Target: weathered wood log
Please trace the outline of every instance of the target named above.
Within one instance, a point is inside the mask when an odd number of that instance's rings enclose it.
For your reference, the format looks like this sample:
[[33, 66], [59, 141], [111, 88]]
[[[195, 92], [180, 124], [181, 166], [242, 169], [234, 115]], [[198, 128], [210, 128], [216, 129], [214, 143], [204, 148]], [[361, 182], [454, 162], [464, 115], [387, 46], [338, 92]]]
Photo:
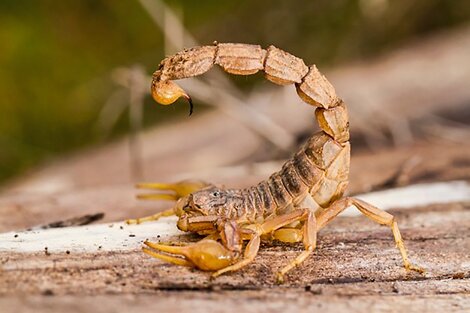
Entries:
[[[8, 295], [7, 301], [25, 307], [29, 303], [10, 297], [17, 295], [61, 295], [73, 299], [78, 296], [100, 296], [105, 303], [119, 303], [124, 295], [139, 294], [155, 294], [153, 305], [165, 305], [169, 298], [180, 299], [172, 309], [182, 308], [190, 303], [200, 303], [201, 309], [241, 299], [256, 298], [258, 308], [280, 298], [301, 309], [320, 303], [327, 306], [333, 300], [340, 313], [347, 298], [355, 304], [362, 299], [390, 301], [382, 295], [388, 295], [399, 303], [410, 304], [412, 299], [427, 297], [431, 306], [455, 304], [468, 307], [470, 299], [461, 298], [470, 293], [470, 266], [468, 255], [470, 248], [470, 205], [449, 204], [419, 207], [409, 211], [394, 210], [403, 232], [412, 260], [426, 268], [427, 273], [423, 275], [406, 272], [402, 267], [400, 257], [395, 247], [389, 230], [369, 222], [363, 217], [340, 218], [320, 233], [318, 250], [303, 265], [288, 275], [287, 283], [280, 286], [274, 284], [274, 272], [301, 251], [301, 245], [263, 244], [260, 253], [255, 262], [243, 270], [210, 281], [208, 273], [167, 264], [148, 257], [136, 249], [127, 252], [98, 249], [94, 252], [84, 253], [73, 251], [44, 251], [37, 253], [1, 253], [0, 294], [4, 296]], [[54, 297], [55, 301], [37, 298], [33, 300], [62, 308], [65, 297]], [[179, 241], [193, 241], [194, 236], [173, 238]]]
[[[467, 312], [470, 308], [468, 297], [457, 294], [445, 292], [436, 296], [430, 294], [425, 291], [418, 295], [399, 295], [385, 292], [385, 296], [379, 298], [375, 295], [352, 297], [353, 296], [319, 295], [299, 289], [289, 293], [284, 290], [255, 291], [251, 290], [238, 292], [222, 291], [209, 292], [179, 291], [164, 291], [153, 294], [130, 295], [82, 296], [64, 296], [60, 297], [38, 296], [31, 296], [26, 299], [22, 297], [12, 297], [0, 299], [0, 303], [5, 313], [28, 312], [88, 312], [91, 307], [95, 308], [99, 307], [100, 312], [115, 312], [116, 308], [123, 311], [136, 312], [146, 312], [150, 309], [165, 308], [165, 312], [171, 313], [188, 312], [202, 313], [212, 310], [222, 313], [226, 312], [241, 311], [249, 313], [262, 311], [277, 312], [283, 312], [290, 310], [301, 313], [305, 312], [340, 313], [344, 312], [359, 313], [371, 311], [376, 312]], [[358, 289], [380, 292], [374, 283], [373, 287], [362, 285]], [[410, 284], [422, 291], [420, 282]], [[400, 287], [409, 285], [405, 282], [401, 282], [394, 285]], [[394, 287], [390, 283], [382, 290], [389, 290]], [[455, 285], [459, 283], [451, 280], [444, 284]], [[437, 282], [434, 286], [440, 286]]]

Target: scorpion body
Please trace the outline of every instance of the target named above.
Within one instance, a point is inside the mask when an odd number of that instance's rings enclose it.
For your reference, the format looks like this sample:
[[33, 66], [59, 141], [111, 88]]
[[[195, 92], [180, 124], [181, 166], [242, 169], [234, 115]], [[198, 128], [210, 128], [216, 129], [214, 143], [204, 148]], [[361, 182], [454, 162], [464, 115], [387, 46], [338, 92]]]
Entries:
[[[315, 116], [321, 130], [310, 138], [277, 172], [255, 186], [242, 189], [226, 189], [200, 182], [182, 182], [174, 184], [141, 184], [139, 187], [160, 190], [170, 190], [170, 194], [153, 194], [142, 197], [152, 199], [173, 199], [177, 201], [174, 208], [146, 218], [127, 220], [129, 224], [158, 219], [163, 216], [176, 215], [180, 218], [177, 225], [180, 230], [199, 233], [208, 237], [195, 244], [181, 247], [146, 242], [145, 252], [157, 258], [180, 265], [195, 266], [205, 270], [216, 271], [213, 276], [242, 268], [255, 258], [262, 238], [268, 237], [287, 242], [303, 241], [305, 249], [296, 259], [278, 272], [278, 281], [282, 281], [284, 274], [304, 261], [315, 249], [317, 232], [348, 206], [353, 205], [369, 218], [391, 228], [406, 269], [423, 271], [410, 263], [396, 221], [392, 215], [358, 199], [343, 196], [348, 184], [350, 154], [348, 113], [342, 100], [338, 98], [333, 87], [314, 65], [308, 67], [301, 59], [273, 46], [263, 49], [257, 45], [226, 43], [216, 43], [212, 46], [202, 46], [185, 50], [163, 60], [153, 76], [151, 91], [154, 99], [164, 105], [171, 104], [181, 97], [187, 98], [192, 106], [191, 97], [172, 80], [182, 79], [204, 74], [216, 64], [230, 74], [251, 75], [263, 70], [267, 80], [280, 85], [295, 84], [298, 94], [303, 101], [316, 107]], [[243, 252], [243, 240], [248, 242]]]
[[[267, 179], [250, 188], [224, 190], [225, 196], [233, 200], [221, 206], [217, 206], [217, 211], [209, 213], [228, 218], [233, 218], [250, 223], [260, 223], [272, 217], [292, 212], [298, 208], [309, 207], [315, 210], [327, 207], [332, 202], [342, 196], [347, 186], [348, 167], [344, 165], [349, 163], [350, 148], [348, 144], [341, 145], [323, 132], [321, 132], [311, 137], [308, 141], [292, 158], [285, 162], [281, 170], [273, 174]], [[323, 158], [320, 152], [328, 150], [327, 158]]]

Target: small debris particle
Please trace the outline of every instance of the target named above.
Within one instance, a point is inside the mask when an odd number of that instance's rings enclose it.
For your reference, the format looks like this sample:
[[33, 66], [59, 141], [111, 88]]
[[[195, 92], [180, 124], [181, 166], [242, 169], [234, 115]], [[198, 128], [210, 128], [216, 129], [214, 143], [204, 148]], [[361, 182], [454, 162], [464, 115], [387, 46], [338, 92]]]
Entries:
[[465, 273], [463, 272], [456, 272], [458, 273], [454, 273], [452, 277], [454, 279], [464, 279], [465, 277]]
[[89, 224], [99, 220], [103, 218], [104, 217], [104, 213], [97, 213], [95, 214], [88, 214], [83, 216], [71, 218], [66, 220], [57, 221], [43, 225], [38, 226], [38, 228], [45, 229], [54, 228], [58, 228], [76, 226], [88, 225]]
[[157, 238], [160, 238], [162, 236], [158, 235], [157, 234]]
[[70, 254], [70, 251], [68, 250], [66, 250], [66, 254]]
[[311, 293], [315, 295], [321, 295], [322, 293], [322, 288], [317, 286], [308, 285], [306, 286], [305, 287], [305, 291]]
[[98, 248], [99, 250], [103, 248], [102, 247], [101, 244]]
[[50, 254], [49, 250], [48, 252], [48, 247], [45, 247], [44, 250], [46, 256], [49, 256]]
[[107, 227], [111, 228], [115, 225], [113, 224], [111, 224]]
[[208, 289], [211, 291], [220, 291], [222, 290], [222, 286], [218, 285], [212, 285], [208, 286]]
[[120, 227], [121, 231], [123, 228], [122, 224]]
[[135, 237], [137, 235], [133, 234], [129, 234], [129, 237]]
[[398, 294], [400, 293], [399, 284], [397, 282], [393, 282], [392, 286], [392, 290], [393, 292]]
[[50, 289], [45, 289], [42, 293], [43, 295], [48, 296], [53, 296], [54, 294], [54, 292]]
[[18, 236], [18, 234], [16, 234], [15, 233], [14, 238], [17, 238]]

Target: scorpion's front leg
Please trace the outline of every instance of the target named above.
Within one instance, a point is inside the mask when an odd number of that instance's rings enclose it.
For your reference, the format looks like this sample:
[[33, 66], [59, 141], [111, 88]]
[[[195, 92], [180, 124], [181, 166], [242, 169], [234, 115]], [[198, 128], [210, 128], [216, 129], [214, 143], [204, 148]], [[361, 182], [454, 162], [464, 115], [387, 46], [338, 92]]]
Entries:
[[178, 202], [183, 202], [181, 200], [190, 194], [204, 188], [212, 185], [203, 181], [191, 180], [186, 180], [176, 183], [141, 183], [136, 185], [137, 188], [142, 189], [146, 189], [160, 191], [157, 193], [151, 193], [139, 194], [136, 198], [147, 200], [164, 200], [177, 201], [177, 204], [173, 208], [157, 213], [153, 215], [135, 219], [126, 220], [126, 224], [139, 224], [143, 222], [154, 221], [162, 217], [175, 215], [180, 207]]
[[[246, 247], [243, 259], [237, 263], [222, 269], [214, 273], [213, 276], [216, 277], [228, 271], [235, 271], [247, 265], [253, 261], [258, 252], [260, 244], [260, 239], [262, 235], [269, 234], [294, 222], [306, 220], [308, 224], [314, 223], [315, 216], [307, 209], [300, 210], [297, 210], [290, 213], [273, 218], [261, 224], [255, 224], [249, 225], [242, 229], [241, 231], [243, 239], [248, 239], [249, 241]], [[314, 249], [316, 238], [316, 229], [313, 224], [313, 227], [305, 227], [304, 234], [304, 238], [306, 250], [288, 266], [282, 270], [277, 279], [282, 282], [282, 278], [283, 274], [293, 267], [302, 262]]]
[[216, 272], [211, 275], [214, 277], [216, 277], [224, 273], [237, 270], [247, 265], [253, 261], [257, 254], [259, 249], [260, 243], [260, 232], [248, 230], [244, 230], [245, 236], [249, 241], [245, 249], [244, 256], [242, 260], [237, 263], [220, 269]]

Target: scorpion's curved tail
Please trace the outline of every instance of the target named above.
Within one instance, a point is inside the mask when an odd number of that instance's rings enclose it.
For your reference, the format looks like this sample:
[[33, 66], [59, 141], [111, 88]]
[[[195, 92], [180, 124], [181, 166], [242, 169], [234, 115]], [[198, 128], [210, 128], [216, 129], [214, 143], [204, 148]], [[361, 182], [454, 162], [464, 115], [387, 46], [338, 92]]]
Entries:
[[250, 75], [262, 70], [269, 81], [280, 85], [295, 84], [298, 94], [303, 101], [317, 107], [315, 115], [321, 129], [332, 137], [337, 142], [343, 144], [349, 140], [349, 124], [347, 112], [342, 100], [338, 98], [333, 86], [329, 82], [319, 71], [315, 65], [307, 66], [303, 60], [273, 46], [264, 49], [257, 45], [230, 43], [217, 43], [212, 46], [203, 46], [187, 49], [164, 59], [160, 64], [158, 69], [153, 75], [152, 85], [151, 89], [153, 98], [160, 104], [169, 105], [182, 96], [190, 102], [192, 112], [192, 102], [188, 94], [173, 81], [180, 79], [201, 75], [210, 70], [215, 63], [229, 73], [239, 75]]

